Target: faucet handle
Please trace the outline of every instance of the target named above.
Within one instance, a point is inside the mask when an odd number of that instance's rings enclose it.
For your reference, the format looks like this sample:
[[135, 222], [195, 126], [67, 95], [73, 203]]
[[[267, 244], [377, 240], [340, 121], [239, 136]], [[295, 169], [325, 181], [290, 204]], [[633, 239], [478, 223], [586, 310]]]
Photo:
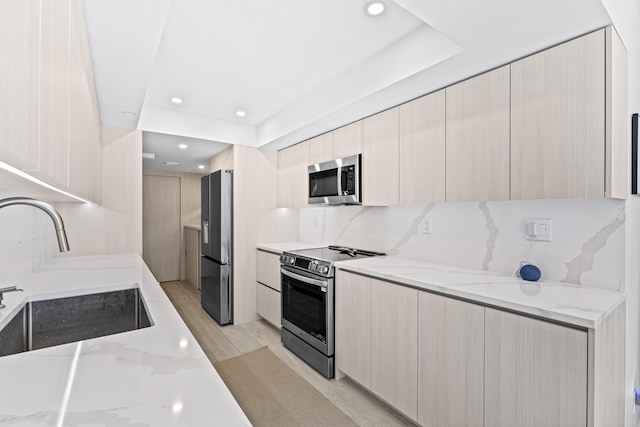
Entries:
[[2, 302], [4, 298], [4, 297], [3, 293], [10, 292], [23, 291], [23, 289], [18, 288], [15, 286], [9, 286], [11, 287], [0, 288], [0, 309], [5, 308], [5, 306]]

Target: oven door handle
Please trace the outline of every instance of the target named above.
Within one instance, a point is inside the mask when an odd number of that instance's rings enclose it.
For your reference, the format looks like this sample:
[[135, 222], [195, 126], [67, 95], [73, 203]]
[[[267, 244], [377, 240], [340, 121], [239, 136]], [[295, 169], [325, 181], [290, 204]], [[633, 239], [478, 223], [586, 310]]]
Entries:
[[328, 282], [311, 278], [306, 276], [300, 275], [284, 269], [285, 268], [281, 268], [281, 273], [291, 278], [299, 280], [305, 283], [317, 286], [322, 288], [326, 288], [328, 286]]

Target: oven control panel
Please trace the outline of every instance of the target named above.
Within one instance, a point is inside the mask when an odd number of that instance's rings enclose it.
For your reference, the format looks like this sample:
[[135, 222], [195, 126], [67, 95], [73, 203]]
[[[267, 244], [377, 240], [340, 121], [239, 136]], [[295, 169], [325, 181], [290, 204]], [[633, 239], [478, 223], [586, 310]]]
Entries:
[[329, 276], [332, 272], [332, 266], [330, 262], [315, 259], [288, 253], [284, 253], [280, 258], [281, 265], [307, 271], [311, 273], [323, 276]]

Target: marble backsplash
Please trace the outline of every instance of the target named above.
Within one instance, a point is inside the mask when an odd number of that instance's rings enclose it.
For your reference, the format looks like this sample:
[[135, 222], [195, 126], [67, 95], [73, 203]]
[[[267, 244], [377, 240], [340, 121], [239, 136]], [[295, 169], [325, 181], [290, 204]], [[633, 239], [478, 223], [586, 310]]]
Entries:
[[[46, 233], [54, 234], [54, 229], [51, 221], [46, 214], [38, 209], [29, 206], [13, 205], [0, 210], [0, 235], [2, 239], [0, 243], [0, 288], [11, 286], [20, 286], [24, 279], [37, 270], [39, 266], [45, 259], [46, 243]], [[14, 196], [9, 194], [0, 194], [0, 199]]]
[[[299, 241], [326, 245], [335, 244], [381, 251], [413, 259], [485, 270], [514, 275], [521, 261], [527, 260], [537, 265], [542, 270], [542, 279], [624, 291], [625, 271], [625, 201], [598, 199], [559, 199], [546, 200], [432, 204], [383, 207], [344, 206], [303, 208], [299, 210]], [[552, 241], [548, 242], [525, 240], [525, 222], [526, 218], [551, 218]], [[432, 234], [421, 234], [422, 218], [432, 218]]]

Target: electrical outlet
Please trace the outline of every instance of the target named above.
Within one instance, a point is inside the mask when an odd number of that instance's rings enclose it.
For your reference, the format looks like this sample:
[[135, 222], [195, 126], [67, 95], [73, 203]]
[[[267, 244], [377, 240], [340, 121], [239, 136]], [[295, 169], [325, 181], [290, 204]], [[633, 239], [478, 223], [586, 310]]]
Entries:
[[317, 227], [317, 217], [315, 214], [312, 219], [312, 225], [313, 227]]
[[424, 234], [432, 234], [433, 229], [433, 225], [432, 218], [423, 218], [422, 221], [421, 233]]
[[539, 218], [532, 218], [528, 219], [525, 219], [525, 240], [544, 241], [552, 241], [551, 226], [551, 219]]

